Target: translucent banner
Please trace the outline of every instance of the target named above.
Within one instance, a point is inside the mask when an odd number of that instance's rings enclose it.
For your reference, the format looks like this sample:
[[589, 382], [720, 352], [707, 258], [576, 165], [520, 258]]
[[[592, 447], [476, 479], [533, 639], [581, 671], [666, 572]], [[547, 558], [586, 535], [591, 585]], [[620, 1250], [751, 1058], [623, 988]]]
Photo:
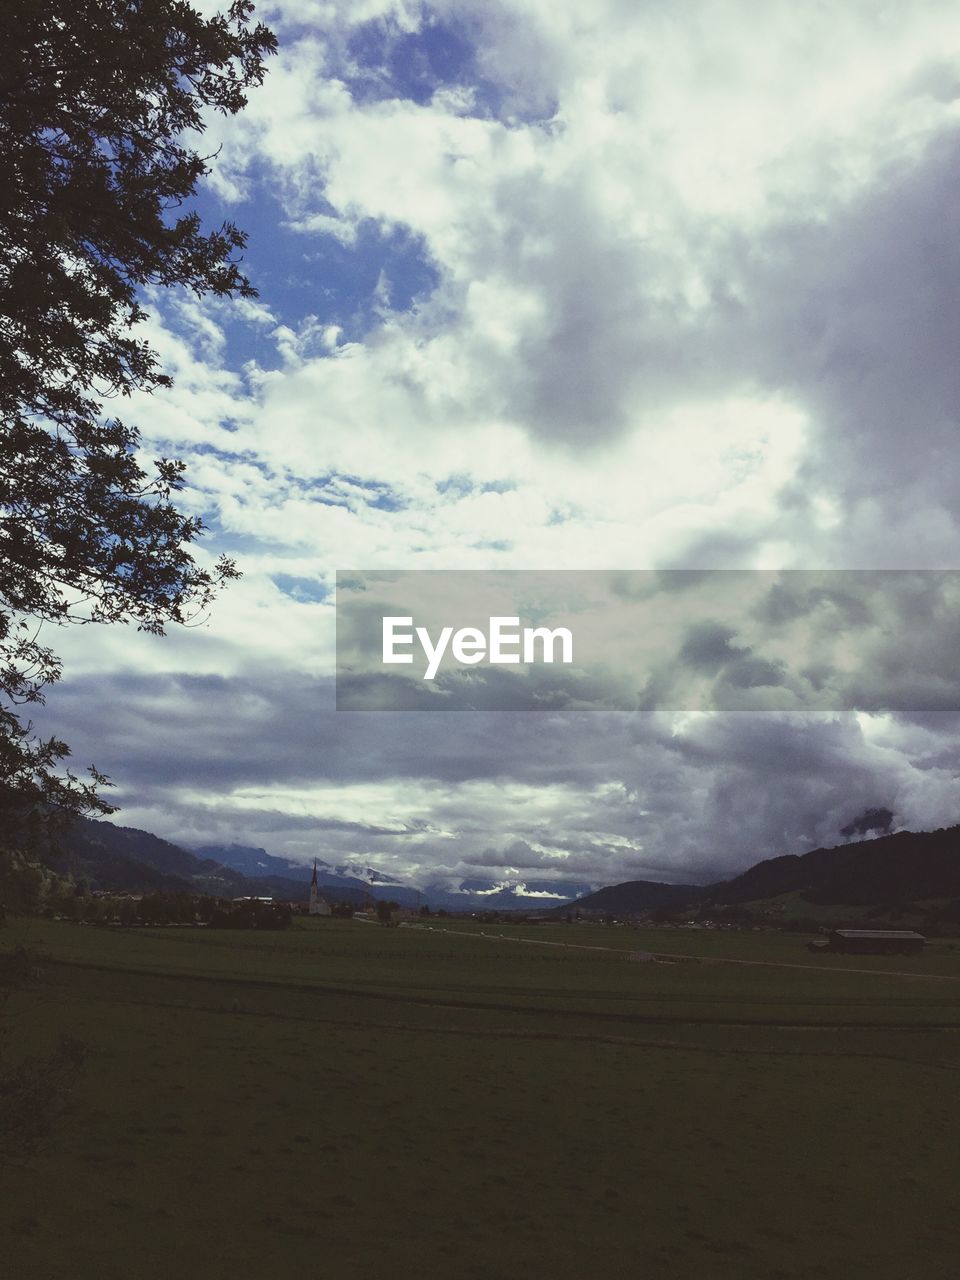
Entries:
[[960, 570], [767, 570], [557, 571], [340, 571], [337, 575], [337, 710], [546, 710], [597, 707], [644, 711], [661, 709], [773, 711], [848, 710], [907, 712], [960, 710]]

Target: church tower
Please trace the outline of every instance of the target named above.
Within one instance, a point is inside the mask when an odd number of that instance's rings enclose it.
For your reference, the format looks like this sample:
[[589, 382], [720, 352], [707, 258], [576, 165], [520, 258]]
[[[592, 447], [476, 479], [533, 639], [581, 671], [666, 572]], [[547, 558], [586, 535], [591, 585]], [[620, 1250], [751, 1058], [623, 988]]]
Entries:
[[316, 876], [316, 857], [314, 860], [314, 872], [310, 880], [310, 915], [320, 915], [320, 893], [317, 889]]
[[318, 883], [317, 860], [315, 859], [309, 894], [309, 915], [330, 915], [330, 908], [328, 902], [319, 896]]

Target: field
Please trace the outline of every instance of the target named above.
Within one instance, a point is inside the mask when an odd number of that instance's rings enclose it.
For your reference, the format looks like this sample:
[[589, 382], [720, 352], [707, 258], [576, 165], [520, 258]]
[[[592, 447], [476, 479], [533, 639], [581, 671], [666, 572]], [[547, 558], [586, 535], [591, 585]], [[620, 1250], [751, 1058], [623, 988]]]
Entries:
[[301, 920], [287, 933], [123, 929], [16, 920], [0, 933], [0, 949], [25, 943], [44, 956], [41, 974], [12, 998], [1, 1024], [15, 1053], [42, 1052], [64, 1031], [90, 1046], [82, 1076], [38, 1153], [0, 1165], [0, 1269], [13, 1280], [284, 1280], [288, 1277], [651, 1278], [765, 1280], [956, 1277], [960, 1246], [956, 1193], [960, 1170], [960, 947], [937, 942], [919, 959], [810, 955], [799, 936], [552, 925], [528, 929], [434, 920], [434, 928], [386, 929], [359, 921]]

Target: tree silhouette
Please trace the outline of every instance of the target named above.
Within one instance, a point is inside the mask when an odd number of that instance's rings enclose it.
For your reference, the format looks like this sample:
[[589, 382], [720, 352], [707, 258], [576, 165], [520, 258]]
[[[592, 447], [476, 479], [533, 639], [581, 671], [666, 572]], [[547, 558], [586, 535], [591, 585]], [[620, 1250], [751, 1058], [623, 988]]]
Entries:
[[238, 574], [233, 562], [222, 557], [211, 571], [198, 565], [189, 550], [203, 524], [177, 510], [172, 497], [184, 486], [184, 464], [164, 457], [147, 464], [138, 455], [138, 428], [104, 412], [105, 403], [171, 385], [141, 332], [143, 290], [181, 286], [194, 294], [249, 297], [256, 292], [237, 264], [246, 236], [230, 222], [205, 232], [196, 213], [182, 210], [210, 162], [183, 140], [203, 133], [206, 113], [234, 114], [246, 104], [246, 89], [261, 82], [277, 40], [263, 24], [253, 25], [250, 0], [236, 0], [226, 13], [205, 18], [182, 0], [8, 0], [0, 13], [3, 56], [0, 71], [0, 401], [0, 816], [22, 841], [50, 810], [110, 812], [95, 788], [107, 780], [93, 769], [90, 783], [56, 771], [70, 749], [57, 738], [40, 742], [22, 719], [22, 706], [43, 701], [43, 689], [60, 676], [59, 660], [38, 638], [37, 623], [135, 622], [138, 628], [162, 635], [165, 623], [185, 623], [205, 609], [221, 585]]

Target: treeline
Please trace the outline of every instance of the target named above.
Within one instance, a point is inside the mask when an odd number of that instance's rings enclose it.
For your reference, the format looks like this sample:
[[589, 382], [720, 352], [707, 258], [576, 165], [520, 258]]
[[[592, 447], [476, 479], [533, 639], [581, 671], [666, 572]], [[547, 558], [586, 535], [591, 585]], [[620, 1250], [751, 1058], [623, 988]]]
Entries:
[[804, 914], [798, 903], [792, 903], [787, 911], [781, 904], [745, 904], [729, 906], [705, 905], [692, 917], [700, 922], [708, 918], [715, 922], [749, 928], [758, 926], [794, 933], [816, 933], [825, 927], [838, 928], [915, 929], [930, 937], [953, 938], [960, 937], [960, 898], [945, 900], [921, 901], [898, 901], [879, 903], [867, 908], [851, 906], [848, 911], [837, 907], [828, 915]]
[[147, 894], [138, 899], [127, 896], [85, 895], [74, 891], [66, 893], [59, 902], [49, 906], [43, 914], [93, 924], [133, 926], [202, 925], [213, 928], [254, 929], [283, 929], [290, 925], [293, 913], [287, 904], [255, 900], [227, 901], [204, 895], [196, 897], [184, 892]]
[[6, 915], [36, 915], [89, 924], [132, 926], [201, 925], [214, 928], [261, 929], [281, 929], [289, 926], [293, 914], [288, 904], [256, 900], [224, 900], [208, 894], [197, 895], [184, 891], [156, 891], [139, 897], [93, 891], [86, 885], [56, 874], [17, 851], [0, 849], [0, 923]]

